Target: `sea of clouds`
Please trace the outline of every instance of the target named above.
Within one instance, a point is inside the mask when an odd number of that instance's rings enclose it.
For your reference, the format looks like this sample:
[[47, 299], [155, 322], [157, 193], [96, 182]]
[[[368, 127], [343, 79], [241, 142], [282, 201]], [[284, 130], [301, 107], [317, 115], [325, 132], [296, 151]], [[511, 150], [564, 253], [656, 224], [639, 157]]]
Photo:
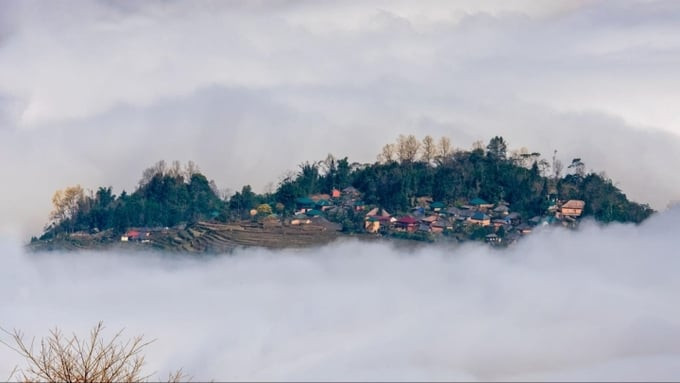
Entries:
[[[0, 240], [2, 263], [0, 270], [0, 327], [22, 329], [28, 337], [43, 336], [54, 327], [83, 335], [99, 321], [104, 321], [109, 336], [124, 327], [128, 336], [140, 334], [157, 340], [147, 348], [147, 369], [162, 379], [170, 370], [181, 368], [196, 380], [675, 380], [680, 374], [680, 288], [677, 228], [680, 223], [680, 207], [656, 214], [640, 226], [587, 222], [577, 231], [545, 227], [509, 249], [497, 250], [477, 243], [458, 246], [403, 246], [397, 243], [343, 240], [315, 249], [273, 251], [251, 248], [220, 256], [194, 256], [112, 252], [28, 253], [11, 236]], [[0, 346], [0, 379], [23, 361], [9, 349]]]
[[[161, 159], [194, 160], [220, 187], [235, 190], [250, 182], [258, 192], [303, 161], [323, 159], [328, 152], [362, 162], [373, 161], [381, 146], [401, 134], [448, 136], [459, 149], [500, 134], [516, 149], [525, 146], [550, 159], [555, 149], [564, 162], [580, 156], [591, 170], [604, 170], [630, 198], [660, 210], [680, 196], [677, 168], [680, 134], [676, 103], [679, 98], [680, 6], [674, 1], [565, 2], [479, 1], [174, 2], [37, 1], [0, 1], [0, 212], [0, 327], [40, 337], [56, 326], [83, 335], [101, 319], [111, 335], [124, 326], [128, 335], [144, 334], [155, 341], [147, 350], [148, 369], [161, 377], [180, 366], [197, 380], [673, 380], [680, 376], [680, 323], [677, 237], [680, 208], [662, 211], [641, 226], [585, 224], [579, 232], [546, 229], [501, 252], [482, 245], [406, 247], [394, 243], [341, 240], [322, 248], [278, 251], [245, 248], [230, 255], [203, 257], [133, 253], [25, 253], [22, 241], [39, 232], [47, 217], [53, 191], [78, 183], [92, 190], [101, 185], [132, 191], [144, 168]], [[0, 381], [21, 361], [11, 350], [0, 346]]]

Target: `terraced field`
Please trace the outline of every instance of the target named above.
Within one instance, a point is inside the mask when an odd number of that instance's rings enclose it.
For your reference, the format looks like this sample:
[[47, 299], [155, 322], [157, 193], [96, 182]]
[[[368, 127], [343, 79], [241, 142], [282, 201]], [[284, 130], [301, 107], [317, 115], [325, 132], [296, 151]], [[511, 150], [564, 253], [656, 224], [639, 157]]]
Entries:
[[269, 248], [279, 248], [302, 247], [324, 244], [334, 240], [338, 235], [337, 229], [329, 225], [313, 224], [295, 226], [278, 224], [265, 225], [249, 223], [231, 224], [220, 224], [204, 222], [200, 222], [183, 230], [167, 232], [153, 237], [151, 243], [154, 248], [167, 251], [192, 252], [224, 252], [240, 247], [246, 247], [255, 246]]
[[315, 220], [311, 224], [301, 225], [293, 225], [283, 224], [277, 221], [268, 223], [245, 222], [224, 224], [201, 222], [190, 225], [183, 229], [167, 229], [153, 231], [143, 242], [135, 241], [123, 242], [111, 232], [92, 235], [79, 233], [62, 236], [52, 239], [35, 241], [28, 245], [29, 249], [35, 251], [69, 251], [115, 249], [128, 250], [148, 250], [152, 249], [171, 252], [194, 253], [213, 253], [228, 252], [236, 248], [253, 246], [269, 248], [297, 248], [325, 244], [337, 238], [340, 227], [325, 220]]

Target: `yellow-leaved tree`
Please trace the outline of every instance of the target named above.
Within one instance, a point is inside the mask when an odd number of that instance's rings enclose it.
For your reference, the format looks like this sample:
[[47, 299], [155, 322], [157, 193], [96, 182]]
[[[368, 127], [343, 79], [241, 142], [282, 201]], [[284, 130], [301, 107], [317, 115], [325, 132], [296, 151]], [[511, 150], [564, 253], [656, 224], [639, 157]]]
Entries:
[[79, 205], [84, 199], [85, 195], [83, 189], [79, 184], [74, 186], [68, 187], [63, 190], [57, 190], [52, 197], [52, 201], [54, 209], [51, 213], [50, 217], [53, 223], [58, 224], [75, 216], [78, 211]]

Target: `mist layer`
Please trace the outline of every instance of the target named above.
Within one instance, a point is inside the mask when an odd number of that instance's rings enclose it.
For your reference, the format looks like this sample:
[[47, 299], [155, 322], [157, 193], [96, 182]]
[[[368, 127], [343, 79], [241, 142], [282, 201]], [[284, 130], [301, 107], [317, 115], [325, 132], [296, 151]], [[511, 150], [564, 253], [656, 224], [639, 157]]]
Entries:
[[[22, 329], [30, 336], [42, 336], [55, 326], [82, 334], [102, 319], [111, 333], [125, 326], [128, 335], [142, 334], [157, 339], [147, 350], [148, 368], [163, 377], [167, 371], [181, 367], [197, 380], [671, 380], [680, 375], [680, 308], [676, 305], [680, 292], [677, 270], [680, 266], [675, 244], [680, 212], [677, 208], [654, 216], [640, 226], [617, 225], [601, 226], [586, 222], [578, 232], [556, 229], [541, 230], [503, 252], [475, 244], [453, 247], [408, 247], [387, 243], [342, 241], [317, 249], [274, 251], [243, 249], [232, 255], [198, 258], [154, 254], [74, 253], [25, 254], [10, 238], [0, 241], [3, 263], [0, 275], [2, 317], [0, 327]], [[8, 350], [0, 347], [0, 377], [21, 361]]]

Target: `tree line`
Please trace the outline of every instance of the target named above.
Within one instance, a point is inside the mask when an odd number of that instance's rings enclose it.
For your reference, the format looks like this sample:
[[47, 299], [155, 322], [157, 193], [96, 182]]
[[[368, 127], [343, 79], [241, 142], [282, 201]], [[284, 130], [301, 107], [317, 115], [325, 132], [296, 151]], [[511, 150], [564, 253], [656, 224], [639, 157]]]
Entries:
[[[63, 232], [113, 230], [120, 233], [131, 227], [168, 227], [200, 220], [232, 221], [247, 218], [253, 208], [260, 214], [276, 213], [284, 216], [294, 214], [296, 198], [353, 186], [362, 193], [363, 203], [381, 207], [393, 213], [405, 213], [416, 204], [417, 198], [426, 196], [450, 205], [461, 205], [474, 198], [481, 198], [491, 203], [505, 201], [525, 218], [544, 214], [548, 206], [557, 200], [580, 199], [586, 202], [584, 214], [604, 222], [641, 222], [654, 212], [648, 205], [630, 201], [604, 173], [587, 172], [581, 157], [573, 159], [563, 175], [564, 167], [554, 151], [551, 161], [524, 148], [509, 152], [507, 142], [500, 136], [492, 137], [486, 145], [479, 141], [469, 150], [455, 149], [446, 136], [436, 140], [428, 135], [419, 141], [414, 135], [400, 135], [394, 143], [383, 146], [374, 163], [350, 163], [347, 157], [337, 159], [330, 154], [325, 160], [300, 164], [298, 170], [284, 177], [273, 191], [257, 194], [248, 184], [231, 196], [222, 195], [213, 181], [209, 181], [192, 161], [182, 167], [176, 160], [170, 167], [163, 160], [145, 170], [135, 191], [128, 195], [124, 190], [119, 196], [113, 195], [111, 187], [99, 187], [96, 191], [87, 193], [78, 185], [55, 192], [53, 199], [54, 209], [44, 235], [48, 237]], [[339, 221], [347, 223], [347, 217], [336, 217]]]

